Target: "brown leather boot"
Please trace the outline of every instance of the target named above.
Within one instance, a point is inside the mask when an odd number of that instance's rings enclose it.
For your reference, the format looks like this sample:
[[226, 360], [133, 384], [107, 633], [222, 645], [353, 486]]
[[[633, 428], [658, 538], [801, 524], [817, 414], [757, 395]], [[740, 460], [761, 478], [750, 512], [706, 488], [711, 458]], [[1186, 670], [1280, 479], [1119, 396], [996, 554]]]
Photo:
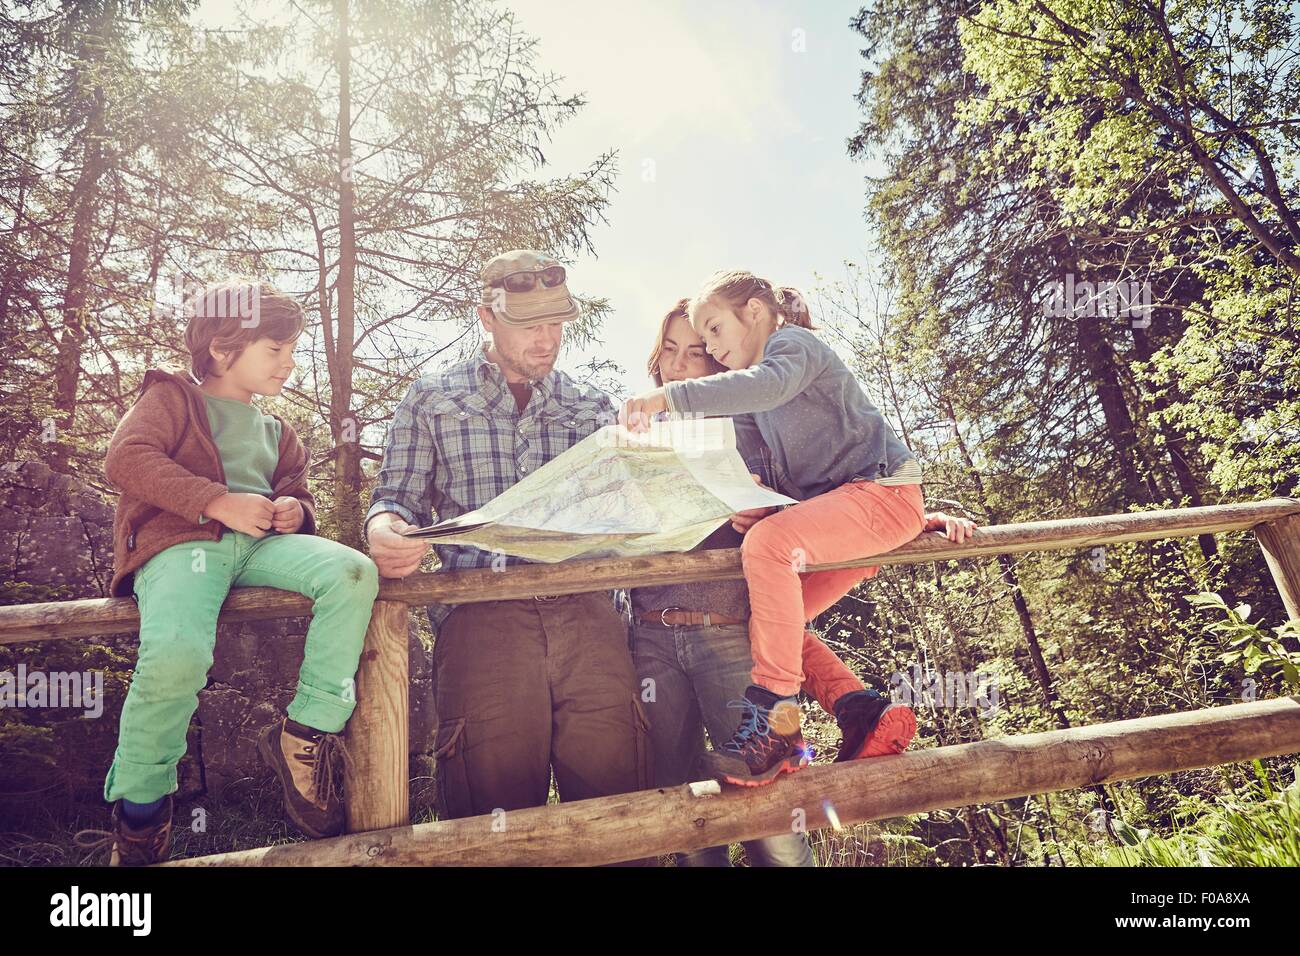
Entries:
[[108, 831], [91, 829], [79, 831], [74, 837], [74, 842], [81, 847], [92, 851], [111, 845], [109, 866], [141, 866], [164, 862], [169, 857], [173, 809], [173, 797], [168, 794], [156, 822], [135, 828], [122, 816], [122, 800], [114, 802], [112, 812], [112, 829]]
[[309, 838], [320, 838], [339, 835], [344, 831], [345, 818], [341, 771], [352, 762], [341, 736], [315, 730], [284, 717], [271, 725], [259, 736], [258, 749], [263, 759], [276, 773], [284, 789], [284, 809], [286, 818]]

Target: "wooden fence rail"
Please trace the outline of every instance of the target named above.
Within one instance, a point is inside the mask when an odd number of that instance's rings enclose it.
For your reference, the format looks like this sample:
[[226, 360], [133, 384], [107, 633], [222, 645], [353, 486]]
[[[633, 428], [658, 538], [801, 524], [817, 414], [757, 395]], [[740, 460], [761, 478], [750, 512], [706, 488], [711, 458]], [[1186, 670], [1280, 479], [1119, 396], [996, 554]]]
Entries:
[[[606, 862], [787, 832], [792, 797], [804, 801], [809, 829], [827, 820], [817, 794], [826, 793], [844, 823], [962, 805], [1300, 750], [1300, 729], [1292, 701], [1268, 701], [1185, 714], [964, 745], [803, 771], [778, 787], [714, 796], [705, 815], [698, 797], [657, 790], [510, 813], [507, 840], [472, 819], [408, 827], [408, 613], [412, 605], [472, 602], [742, 577], [739, 551], [715, 550], [628, 559], [599, 559], [442, 573], [417, 573], [399, 581], [382, 579], [357, 677], [357, 706], [346, 733], [354, 764], [346, 778], [349, 832], [384, 831], [384, 835], [354, 836], [227, 855], [227, 862], [390, 862], [453, 862], [460, 854], [483, 855], [467, 862]], [[1290, 618], [1300, 619], [1300, 498], [1275, 498], [1255, 502], [1004, 525], [978, 529], [969, 541], [956, 545], [937, 533], [926, 534], [885, 555], [810, 567], [808, 571], [875, 565], [898, 565], [1039, 551], [1089, 548], [1127, 542], [1253, 529]], [[0, 607], [0, 645], [138, 631], [138, 608], [129, 597]], [[233, 589], [220, 612], [222, 623], [309, 615], [312, 601], [298, 594], [265, 587]], [[1083, 776], [1076, 753], [1094, 753], [1113, 762], [1117, 776]], [[1162, 752], [1149, 759], [1113, 735], [1147, 735]]]
[[240, 865], [599, 865], [787, 833], [798, 823], [812, 829], [895, 817], [936, 809], [969, 805], [1300, 751], [1300, 698], [1290, 697], [964, 744], [845, 763], [810, 767], [767, 788], [721, 790], [712, 781], [462, 819], [351, 834], [346, 836], [176, 861], [179, 866]]
[[[1079, 549], [1139, 540], [1183, 537], [1262, 528], [1276, 543], [1264, 548], [1278, 557], [1273, 573], [1280, 589], [1297, 574], [1296, 539], [1300, 532], [1300, 498], [1275, 498], [1256, 502], [992, 526], [976, 530], [972, 538], [958, 545], [938, 533], [926, 533], [888, 554], [839, 563], [808, 566], [813, 570], [875, 565], [890, 566], [1038, 551]], [[420, 606], [432, 602], [462, 603], [530, 597], [537, 594], [568, 594], [608, 588], [741, 578], [742, 574], [738, 550], [712, 550], [691, 553], [511, 566], [505, 571], [481, 569], [442, 573], [415, 573], [401, 580], [382, 579], [378, 599]], [[134, 632], [138, 629], [138, 609], [131, 598], [109, 598], [0, 607], [0, 644]], [[309, 597], [270, 588], [240, 588], [233, 590], [222, 607], [222, 623], [309, 615], [312, 609]], [[1300, 595], [1292, 590], [1283, 593], [1292, 615], [1300, 615]], [[1289, 567], [1293, 577], [1279, 578]]]

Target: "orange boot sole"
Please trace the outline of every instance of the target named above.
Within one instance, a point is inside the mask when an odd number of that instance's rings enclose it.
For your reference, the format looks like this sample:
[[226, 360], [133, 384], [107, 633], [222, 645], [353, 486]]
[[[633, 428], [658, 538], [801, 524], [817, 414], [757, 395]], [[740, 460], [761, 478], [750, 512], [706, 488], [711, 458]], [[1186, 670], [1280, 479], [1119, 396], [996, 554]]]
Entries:
[[914, 738], [917, 727], [915, 715], [911, 708], [904, 704], [893, 703], [886, 708], [872, 732], [867, 736], [859, 753], [850, 759], [860, 759], [902, 753]]
[[719, 778], [722, 782], [737, 786], [754, 787], [763, 786], [771, 783], [783, 773], [794, 773], [811, 763], [811, 758], [805, 753], [801, 753], [797, 758], [785, 760], [769, 769], [763, 776], [739, 778], [723, 773]]

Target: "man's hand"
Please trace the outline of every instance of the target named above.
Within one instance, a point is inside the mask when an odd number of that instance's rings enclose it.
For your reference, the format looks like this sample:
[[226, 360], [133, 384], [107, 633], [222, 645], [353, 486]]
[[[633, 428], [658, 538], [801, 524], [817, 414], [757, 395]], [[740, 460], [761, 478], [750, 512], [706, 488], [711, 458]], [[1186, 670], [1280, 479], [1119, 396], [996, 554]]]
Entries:
[[274, 524], [277, 506], [269, 499], [262, 495], [249, 493], [226, 493], [213, 500], [203, 511], [206, 516], [223, 524], [230, 529], [248, 534], [256, 538], [264, 537]]
[[274, 500], [273, 527], [276, 532], [283, 534], [291, 534], [296, 532], [302, 525], [305, 519], [305, 511], [301, 502], [298, 498], [291, 496], [282, 496]]
[[943, 531], [950, 541], [961, 543], [973, 535], [976, 525], [968, 519], [959, 517], [953, 517], [943, 513], [938, 512], [925, 515], [924, 531]]
[[619, 422], [632, 432], [641, 432], [649, 430], [650, 423], [654, 414], [668, 410], [664, 389], [661, 387], [626, 400], [619, 412]]
[[[759, 520], [774, 513], [779, 509], [775, 507], [765, 507], [744, 510], [731, 515], [730, 519], [733, 529], [743, 535]], [[759, 486], [771, 491], [767, 486], [763, 485], [759, 476], [751, 473], [751, 477]]]
[[417, 570], [431, 545], [426, 539], [404, 537], [401, 532], [413, 527], [394, 513], [387, 512], [376, 515], [370, 524], [367, 536], [371, 555], [382, 577], [402, 578]]

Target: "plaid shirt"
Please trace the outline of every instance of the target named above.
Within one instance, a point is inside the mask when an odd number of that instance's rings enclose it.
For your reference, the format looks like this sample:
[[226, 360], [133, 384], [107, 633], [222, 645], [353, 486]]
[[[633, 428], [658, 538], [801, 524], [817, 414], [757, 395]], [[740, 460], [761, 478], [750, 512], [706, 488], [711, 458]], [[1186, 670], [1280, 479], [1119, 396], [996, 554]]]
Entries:
[[[417, 527], [452, 519], [483, 506], [510, 487], [603, 426], [617, 422], [617, 411], [609, 396], [593, 387], [580, 385], [556, 369], [535, 384], [528, 404], [521, 414], [499, 367], [480, 352], [477, 356], [415, 380], [399, 404], [388, 429], [385, 452], [365, 521], [382, 512], [393, 512]], [[526, 559], [496, 554], [471, 546], [438, 544], [433, 547], [440, 561], [439, 571], [528, 563]], [[434, 604], [426, 609], [435, 631], [450, 612], [450, 605]], [[617, 607], [622, 603], [620, 591], [614, 598]]]

